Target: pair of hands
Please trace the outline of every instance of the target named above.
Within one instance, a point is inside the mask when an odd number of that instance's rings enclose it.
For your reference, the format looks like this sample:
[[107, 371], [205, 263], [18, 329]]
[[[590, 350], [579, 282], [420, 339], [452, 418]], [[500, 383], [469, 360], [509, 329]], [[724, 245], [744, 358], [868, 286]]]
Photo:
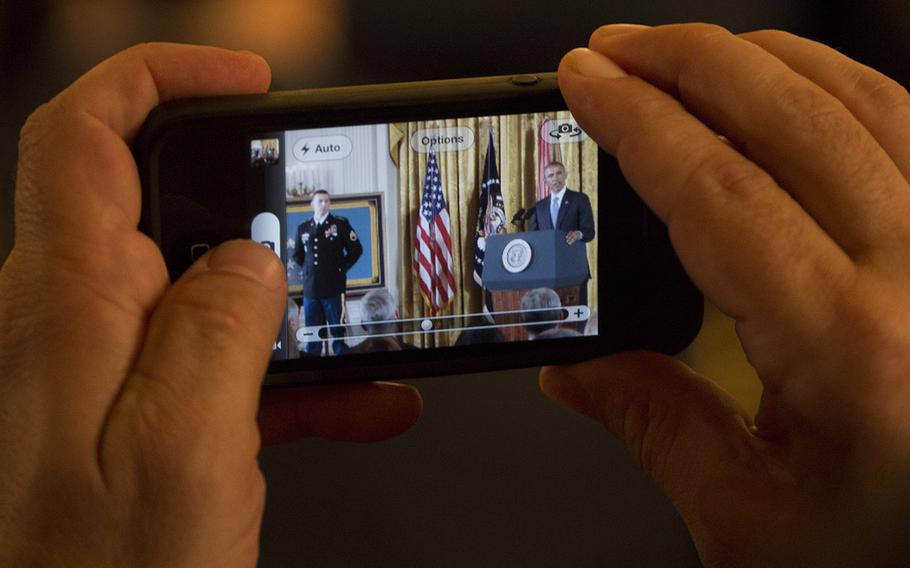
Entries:
[[[704, 562], [719, 565], [848, 563], [901, 540], [910, 490], [910, 336], [907, 332], [910, 218], [910, 147], [902, 140], [910, 125], [910, 96], [892, 81], [818, 44], [773, 31], [736, 36], [710, 25], [654, 27], [609, 26], [594, 32], [588, 49], [569, 53], [560, 67], [560, 85], [574, 115], [590, 135], [618, 158], [627, 177], [665, 223], [687, 271], [710, 299], [737, 320], [737, 331], [766, 388], [755, 423], [727, 395], [672, 358], [648, 353], [622, 354], [575, 366], [543, 370], [540, 385], [550, 397], [599, 421], [620, 437], [683, 515]], [[362, 441], [396, 435], [419, 416], [420, 396], [410, 388], [383, 384], [317, 389], [260, 401], [259, 385], [286, 302], [283, 269], [272, 253], [254, 244], [235, 242], [220, 246], [169, 287], [162, 259], [151, 241], [136, 231], [141, 191], [128, 144], [153, 105], [177, 97], [259, 92], [268, 88], [268, 67], [258, 57], [208, 48], [155, 45], [131, 49], [100, 65], [32, 116], [22, 133], [17, 188], [16, 247], [0, 273], [0, 367], [0, 559], [16, 564], [254, 565], [265, 487], [255, 459], [261, 439], [283, 440], [310, 435]], [[259, 404], [268, 422], [255, 423]]]

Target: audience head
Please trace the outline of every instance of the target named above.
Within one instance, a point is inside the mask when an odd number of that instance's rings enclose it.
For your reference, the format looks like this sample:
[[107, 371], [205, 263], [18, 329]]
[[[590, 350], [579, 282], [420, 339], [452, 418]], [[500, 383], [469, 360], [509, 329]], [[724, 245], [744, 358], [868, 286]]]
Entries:
[[[368, 333], [391, 333], [397, 331], [397, 325], [390, 321], [398, 319], [397, 305], [391, 294], [386, 289], [375, 289], [367, 293], [361, 300], [361, 324]], [[371, 322], [388, 322], [375, 324]]]
[[537, 334], [534, 339], [538, 340], [545, 339], [579, 337], [582, 335], [578, 331], [573, 329], [560, 327], [555, 327]]
[[507, 341], [505, 337], [500, 329], [495, 327], [479, 327], [464, 329], [458, 337], [455, 344], [457, 346], [494, 343]]
[[549, 288], [538, 288], [528, 291], [521, 300], [521, 317], [530, 339], [534, 339], [536, 335], [548, 329], [554, 328], [559, 322], [561, 311], [561, 302], [555, 291]]

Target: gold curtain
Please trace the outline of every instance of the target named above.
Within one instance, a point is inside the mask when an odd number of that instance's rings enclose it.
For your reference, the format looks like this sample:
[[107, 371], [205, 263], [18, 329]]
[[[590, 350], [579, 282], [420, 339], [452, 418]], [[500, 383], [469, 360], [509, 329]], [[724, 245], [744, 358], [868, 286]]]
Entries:
[[[427, 154], [414, 151], [410, 146], [411, 137], [419, 130], [431, 128], [466, 127], [474, 131], [475, 143], [466, 150], [437, 152], [437, 159], [441, 173], [442, 186], [450, 216], [453, 265], [456, 287], [454, 299], [438, 315], [446, 315], [481, 312], [483, 308], [483, 292], [473, 279], [473, 260], [480, 189], [491, 127], [497, 157], [508, 232], [519, 232], [509, 221], [520, 208], [531, 209], [536, 201], [538, 154], [538, 132], [544, 116], [556, 120], [572, 118], [566, 110], [561, 112], [425, 121], [391, 124], [389, 131], [391, 159], [398, 165], [399, 203], [398, 221], [400, 229], [398, 247], [401, 318], [428, 317], [429, 310], [421, 294], [417, 278], [412, 267], [418, 215], [423, 191]], [[597, 146], [593, 141], [559, 145], [567, 174], [567, 187], [584, 192], [590, 199], [595, 215], [598, 210], [597, 185]], [[592, 276], [588, 283], [589, 306], [597, 308], [597, 292], [596, 237], [586, 248]], [[414, 337], [414, 344], [425, 347], [449, 346], [454, 343], [458, 333], [437, 333]]]

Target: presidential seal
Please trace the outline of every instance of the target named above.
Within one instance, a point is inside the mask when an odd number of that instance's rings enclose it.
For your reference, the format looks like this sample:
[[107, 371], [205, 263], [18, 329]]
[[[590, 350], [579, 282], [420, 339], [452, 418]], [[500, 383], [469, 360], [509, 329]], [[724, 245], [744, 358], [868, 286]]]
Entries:
[[524, 239], [518, 238], [507, 243], [503, 250], [502, 257], [502, 263], [504, 268], [511, 273], [518, 273], [523, 271], [529, 266], [532, 256], [532, 251], [528, 242]]

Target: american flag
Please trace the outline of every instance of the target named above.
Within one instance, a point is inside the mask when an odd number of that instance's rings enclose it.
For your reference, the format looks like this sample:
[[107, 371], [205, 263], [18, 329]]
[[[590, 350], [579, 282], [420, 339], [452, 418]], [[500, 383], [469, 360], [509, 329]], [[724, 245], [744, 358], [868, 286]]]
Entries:
[[440, 179], [440, 172], [437, 161], [434, 146], [430, 145], [423, 195], [419, 214], [413, 262], [415, 272], [417, 273], [422, 294], [429, 305], [431, 315], [435, 315], [451, 301], [455, 293], [455, 280], [452, 272], [453, 266], [449, 215]]

